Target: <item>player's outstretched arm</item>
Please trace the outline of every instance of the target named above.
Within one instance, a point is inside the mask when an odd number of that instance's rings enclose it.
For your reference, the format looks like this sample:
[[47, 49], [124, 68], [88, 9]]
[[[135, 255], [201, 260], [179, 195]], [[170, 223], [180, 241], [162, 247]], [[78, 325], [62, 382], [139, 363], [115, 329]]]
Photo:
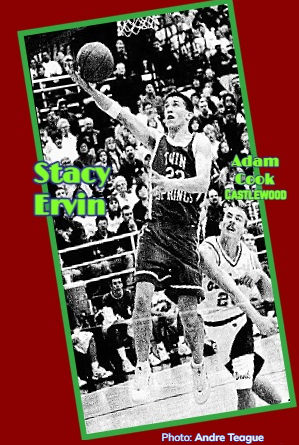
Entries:
[[136, 116], [132, 114], [130, 110], [125, 107], [123, 107], [115, 101], [101, 92], [92, 87], [86, 82], [81, 77], [77, 72], [69, 70], [69, 74], [73, 81], [92, 97], [99, 108], [113, 118], [124, 124], [141, 143], [151, 149], [153, 149], [156, 141], [156, 133], [151, 129], [138, 120]]
[[270, 278], [267, 275], [262, 269], [262, 267], [256, 255], [254, 255], [253, 260], [255, 267], [255, 269], [246, 272], [242, 278], [241, 276], [242, 283], [250, 287], [256, 285], [264, 301], [273, 302], [274, 300], [272, 285]]
[[275, 319], [261, 316], [246, 297], [239, 289], [233, 279], [223, 270], [218, 266], [215, 252], [213, 250], [210, 246], [203, 244], [199, 247], [201, 270], [214, 281], [226, 292], [230, 294], [234, 302], [251, 320], [258, 328], [263, 335], [270, 335], [277, 332], [277, 323]]

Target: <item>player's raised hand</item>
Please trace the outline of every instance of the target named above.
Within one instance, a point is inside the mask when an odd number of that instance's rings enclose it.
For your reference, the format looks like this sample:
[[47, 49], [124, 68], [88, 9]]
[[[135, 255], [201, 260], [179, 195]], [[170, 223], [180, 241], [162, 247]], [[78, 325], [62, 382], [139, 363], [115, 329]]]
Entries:
[[261, 316], [259, 320], [256, 324], [262, 335], [267, 336], [273, 335], [277, 333], [278, 331], [278, 324], [276, 318], [272, 318]]
[[75, 71], [73, 66], [68, 66], [70, 67], [66, 68], [67, 72], [73, 81], [75, 83], [79, 86], [85, 91], [89, 94], [91, 94], [94, 90], [94, 89], [93, 85], [86, 82], [80, 75], [78, 71]]
[[240, 284], [246, 285], [248, 287], [252, 287], [259, 281], [261, 277], [261, 273], [259, 269], [255, 269], [245, 273], [240, 279]]

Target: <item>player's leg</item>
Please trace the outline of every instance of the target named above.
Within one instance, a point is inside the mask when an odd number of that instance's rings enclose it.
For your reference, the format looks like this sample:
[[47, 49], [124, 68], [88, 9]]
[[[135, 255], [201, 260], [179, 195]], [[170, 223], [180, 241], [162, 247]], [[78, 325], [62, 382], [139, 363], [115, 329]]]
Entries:
[[235, 385], [238, 399], [238, 409], [240, 410], [255, 407], [255, 400], [252, 388], [253, 388], [254, 377], [260, 370], [263, 363], [263, 359], [254, 353], [254, 347], [252, 326], [252, 322], [244, 315], [235, 321], [236, 331], [235, 338], [233, 342], [230, 355], [231, 361], [225, 366], [231, 371], [235, 381]]
[[251, 388], [246, 388], [248, 389], [237, 389], [238, 405], [238, 410], [242, 410], [244, 409], [251, 408], [255, 407], [255, 401], [253, 393]]
[[257, 394], [258, 398], [259, 397], [267, 403], [270, 404], [278, 404], [282, 402], [281, 397], [273, 385], [268, 381], [264, 378], [259, 376], [254, 381], [252, 390]]
[[184, 331], [184, 335], [187, 342], [190, 348], [192, 353], [192, 357], [195, 364], [200, 364], [203, 360], [203, 354], [204, 336], [205, 334], [204, 329], [204, 325], [202, 317], [198, 315], [197, 310], [197, 296], [180, 296], [178, 299], [178, 305], [181, 319]]
[[203, 318], [197, 314], [197, 307], [198, 299], [196, 295], [191, 296], [179, 296], [178, 301], [178, 305], [181, 319], [184, 331], [184, 335], [192, 353], [192, 359], [191, 363], [193, 383], [193, 392], [195, 400], [197, 403], [201, 404], [206, 402], [210, 393], [210, 386], [206, 371], [203, 357], [204, 341], [204, 337], [205, 333], [204, 328]]
[[150, 341], [152, 329], [151, 312], [151, 305], [152, 299], [154, 292], [154, 284], [147, 282], [136, 282], [136, 289], [134, 309], [133, 316], [133, 324], [135, 343], [136, 353], [138, 362], [145, 362], [148, 360]]
[[151, 377], [151, 371], [149, 363], [149, 350], [152, 327], [151, 314], [151, 304], [154, 291], [154, 286], [152, 283], [140, 281], [136, 283], [136, 289], [135, 302], [133, 316], [133, 321], [134, 337], [137, 360], [135, 371], [134, 389], [132, 395], [133, 400], [136, 402], [146, 400], [149, 396], [149, 389]]

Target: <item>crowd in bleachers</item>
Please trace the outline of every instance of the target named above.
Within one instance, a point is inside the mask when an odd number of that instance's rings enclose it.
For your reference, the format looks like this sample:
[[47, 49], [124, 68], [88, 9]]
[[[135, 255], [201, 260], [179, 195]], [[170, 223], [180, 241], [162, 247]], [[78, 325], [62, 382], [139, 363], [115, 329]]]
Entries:
[[[72, 329], [80, 327], [83, 333], [99, 326], [100, 333], [86, 339], [85, 348], [81, 349], [79, 336], [74, 334], [74, 348], [78, 358], [89, 351], [91, 338], [97, 339], [91, 350], [97, 347], [99, 359], [90, 358], [93, 365], [91, 378], [84, 372], [80, 374], [82, 380], [110, 377], [114, 373], [115, 382], [118, 369], [131, 373], [134, 368], [135, 358], [130, 327], [134, 296], [134, 262], [138, 233], [147, 220], [149, 199], [148, 176], [152, 155], [124, 126], [110, 118], [98, 109], [92, 98], [86, 96], [69, 78], [65, 67], [75, 59], [71, 46], [62, 46], [52, 51], [52, 60], [49, 50], [31, 59], [30, 69], [40, 130], [40, 136], [44, 158], [48, 163], [59, 162], [64, 166], [73, 165], [81, 168], [94, 165], [111, 166], [111, 174], [105, 188], [83, 184], [77, 186], [48, 184], [52, 196], [73, 198], [81, 190], [89, 197], [103, 197], [107, 203], [107, 216], [89, 217], [69, 216], [63, 211], [54, 221], [57, 246], [60, 253], [62, 274], [66, 287], [72, 283], [83, 282], [89, 303], [87, 312], [75, 313], [76, 321]], [[219, 223], [225, 206], [234, 204], [224, 200], [225, 188], [249, 187], [236, 185], [234, 178], [238, 172], [253, 173], [249, 169], [233, 168], [230, 164], [236, 153], [241, 159], [251, 153], [227, 8], [219, 6], [158, 16], [158, 27], [147, 31], [147, 44], [141, 57], [141, 70], [128, 49], [130, 40], [116, 36], [115, 48], [111, 48], [115, 63], [113, 76], [97, 87], [136, 114], [143, 123], [164, 132], [163, 97], [173, 89], [178, 89], [192, 100], [195, 112], [189, 127], [190, 132], [204, 132], [211, 142], [213, 160], [209, 193], [201, 202], [201, 216], [199, 226], [199, 239], [219, 234]], [[176, 309], [163, 293], [158, 293], [153, 304], [153, 344], [151, 356], [152, 367], [169, 360], [175, 366], [181, 356], [191, 354], [183, 339], [182, 332]], [[258, 204], [251, 201], [238, 203], [248, 208], [249, 220], [248, 233], [253, 235], [257, 245], [263, 238]], [[259, 254], [264, 249], [263, 245], [259, 247]]]

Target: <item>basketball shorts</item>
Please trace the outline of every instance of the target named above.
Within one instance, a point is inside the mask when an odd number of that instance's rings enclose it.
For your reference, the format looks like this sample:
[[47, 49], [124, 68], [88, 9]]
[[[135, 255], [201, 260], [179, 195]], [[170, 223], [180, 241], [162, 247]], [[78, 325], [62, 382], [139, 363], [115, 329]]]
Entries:
[[241, 314], [240, 316], [232, 317], [231, 321], [227, 320], [212, 322], [205, 322], [205, 327], [207, 335], [217, 343], [220, 359], [224, 361], [226, 367], [234, 377], [236, 389], [248, 389], [252, 388], [253, 382], [263, 365], [264, 359], [255, 352], [252, 322], [247, 318], [245, 314]]
[[176, 303], [180, 295], [196, 295], [199, 303], [204, 298], [204, 294], [201, 284], [201, 275], [199, 269], [199, 258], [197, 248], [197, 231], [196, 227], [185, 227], [174, 225], [165, 226], [155, 222], [151, 222], [144, 227], [138, 242], [135, 277], [137, 282], [145, 281], [153, 284], [157, 290], [165, 289], [168, 297]]

